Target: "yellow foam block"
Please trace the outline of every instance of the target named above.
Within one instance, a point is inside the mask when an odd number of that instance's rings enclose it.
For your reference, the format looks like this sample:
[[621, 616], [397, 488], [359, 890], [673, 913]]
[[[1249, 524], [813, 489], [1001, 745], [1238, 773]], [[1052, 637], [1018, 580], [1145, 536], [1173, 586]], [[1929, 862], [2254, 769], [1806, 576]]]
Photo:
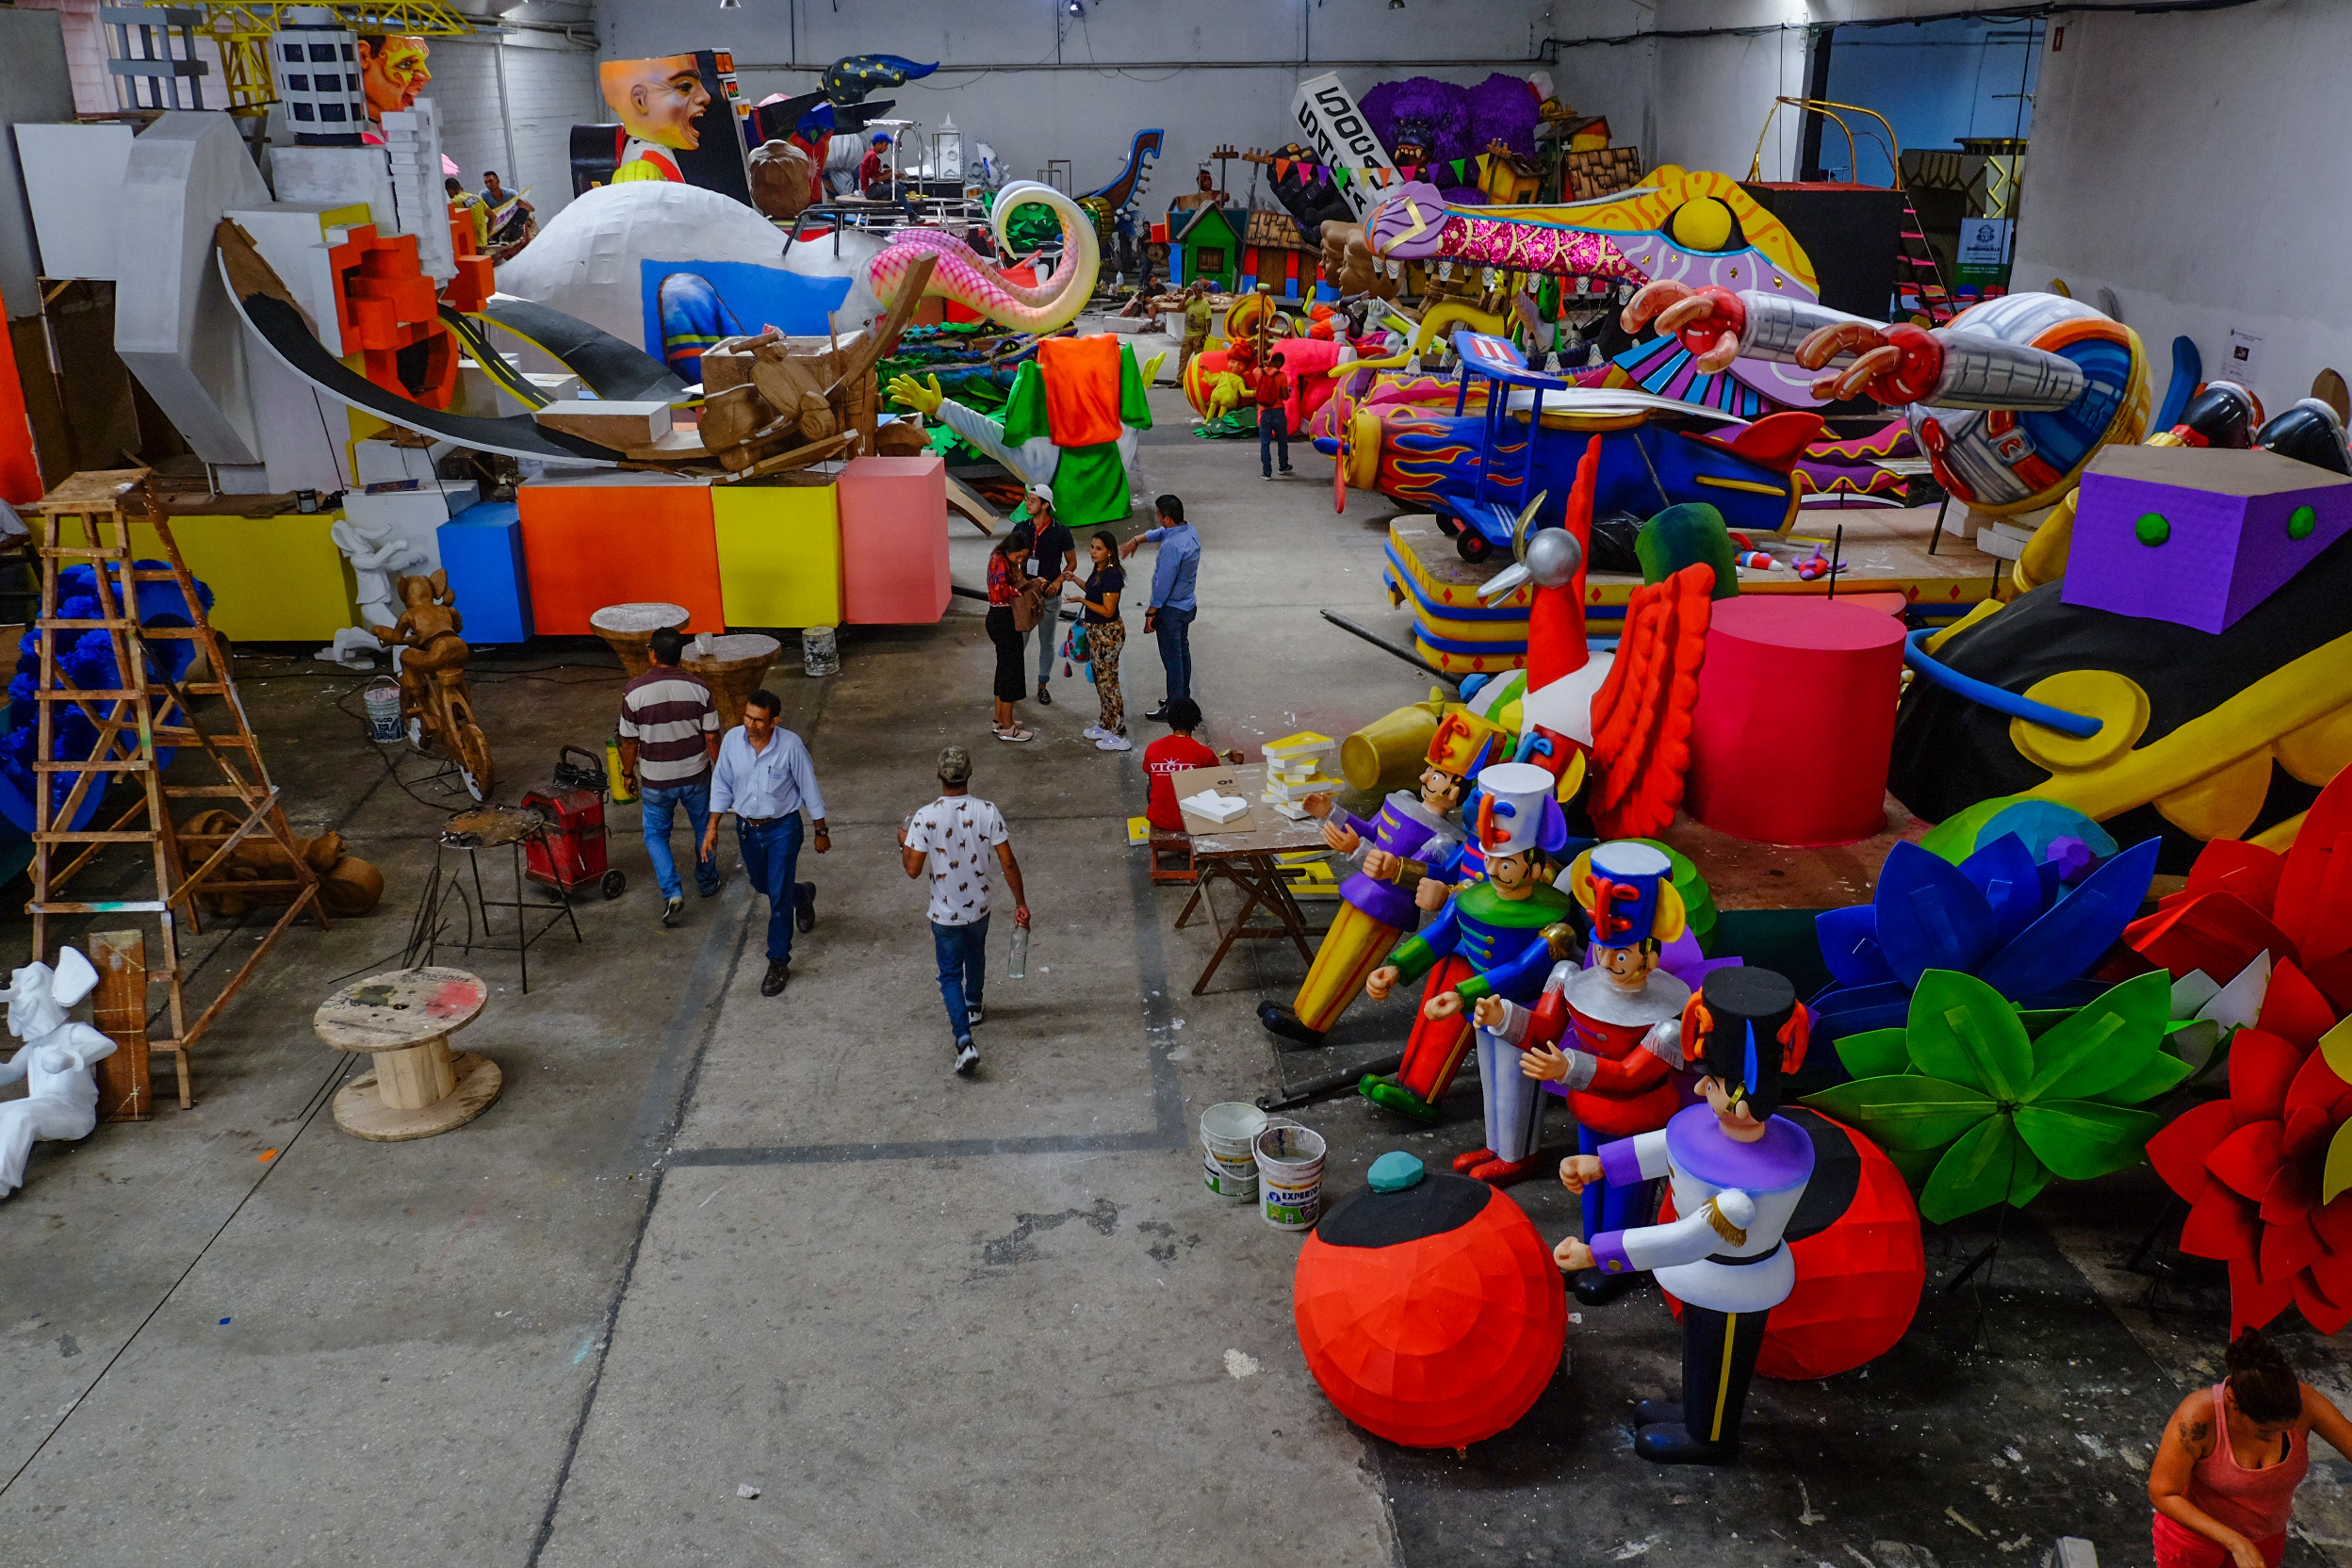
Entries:
[[727, 624], [732, 627], [794, 627], [840, 625], [842, 612], [841, 554], [836, 487], [830, 484], [767, 484], [752, 482], [712, 487], [711, 497], [721, 587]]
[[[235, 642], [323, 642], [355, 621], [354, 586], [346, 563], [329, 534], [340, 512], [256, 518], [232, 515], [175, 514], [171, 519], [172, 533], [190, 574], [209, 586], [217, 596], [208, 617], [215, 628]], [[163, 551], [155, 529], [141, 516], [132, 520], [133, 546], [140, 559], [162, 559]]]
[[1140, 846], [1148, 842], [1152, 832], [1147, 816], [1138, 815], [1126, 819], [1127, 841], [1130, 846]]

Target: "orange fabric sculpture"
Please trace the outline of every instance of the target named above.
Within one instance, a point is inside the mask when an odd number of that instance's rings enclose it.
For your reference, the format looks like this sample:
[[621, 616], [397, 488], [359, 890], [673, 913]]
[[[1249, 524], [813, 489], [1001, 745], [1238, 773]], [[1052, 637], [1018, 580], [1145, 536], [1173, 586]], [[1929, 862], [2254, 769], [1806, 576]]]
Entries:
[[1429, 1174], [1401, 1191], [1363, 1190], [1331, 1210], [1304, 1245], [1295, 1275], [1294, 1311], [1306, 1363], [1320, 1387], [1348, 1419], [1381, 1438], [1415, 1448], [1457, 1448], [1503, 1431], [1528, 1411], [1560, 1367], [1566, 1323], [1565, 1293], [1558, 1267], [1534, 1225], [1508, 1196], [1484, 1183], [1450, 1174]]
[[1048, 428], [1054, 445], [1065, 448], [1098, 445], [1120, 439], [1121, 338], [1109, 333], [1086, 336], [1042, 338], [1037, 344], [1038, 365], [1046, 391]]
[[1592, 704], [1593, 781], [1586, 803], [1598, 834], [1609, 839], [1654, 837], [1670, 825], [1682, 799], [1690, 755], [1689, 743], [1712, 605], [1713, 569], [1704, 564], [1689, 566], [1659, 582], [1636, 589], [1629, 601], [1618, 654]]

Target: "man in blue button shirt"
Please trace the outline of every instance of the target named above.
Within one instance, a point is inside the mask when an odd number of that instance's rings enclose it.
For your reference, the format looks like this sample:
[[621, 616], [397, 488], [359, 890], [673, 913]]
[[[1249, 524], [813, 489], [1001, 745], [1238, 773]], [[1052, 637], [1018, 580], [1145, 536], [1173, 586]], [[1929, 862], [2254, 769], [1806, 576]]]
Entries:
[[763, 996], [775, 997], [787, 988], [794, 925], [805, 932], [814, 927], [814, 885], [793, 881], [802, 838], [800, 813], [805, 808], [812, 822], [816, 853], [830, 850], [825, 810], [808, 751], [799, 737], [776, 724], [782, 703], [773, 693], [761, 689], [745, 701], [743, 724], [725, 735], [711, 773], [710, 813], [701, 847], [704, 860], [714, 860], [719, 817], [730, 811], [736, 815], [743, 863], [749, 881], [772, 904], [767, 937], [768, 970], [760, 988]]
[[1166, 678], [1166, 696], [1145, 717], [1149, 722], [1165, 723], [1170, 701], [1191, 697], [1192, 662], [1187, 635], [1197, 613], [1196, 585], [1200, 546], [1196, 529], [1184, 520], [1183, 501], [1171, 493], [1156, 498], [1155, 508], [1160, 525], [1129, 541], [1121, 547], [1121, 556], [1131, 556], [1148, 540], [1158, 547], [1144, 629], [1156, 635]]

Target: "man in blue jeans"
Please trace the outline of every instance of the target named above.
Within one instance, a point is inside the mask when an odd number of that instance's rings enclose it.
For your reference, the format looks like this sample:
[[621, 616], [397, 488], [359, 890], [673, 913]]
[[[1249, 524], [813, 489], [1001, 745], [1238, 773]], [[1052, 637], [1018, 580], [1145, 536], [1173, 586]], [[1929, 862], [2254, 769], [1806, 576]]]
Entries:
[[1001, 811], [993, 803], [969, 795], [971, 759], [964, 747], [950, 745], [941, 750], [937, 766], [941, 796], [907, 815], [899, 835], [904, 870], [910, 878], [929, 874], [929, 914], [942, 998], [951, 1026], [956, 1073], [970, 1077], [979, 1061], [971, 1028], [982, 1021], [986, 947], [989, 922], [990, 890], [986, 861], [990, 850], [1001, 865], [1015, 902], [1015, 924], [1026, 928], [1030, 922], [1021, 875]]
[[1145, 630], [1156, 635], [1166, 680], [1166, 695], [1145, 717], [1149, 722], [1165, 723], [1171, 700], [1191, 697], [1192, 662], [1187, 633], [1197, 614], [1196, 585], [1200, 547], [1197, 530], [1185, 521], [1184, 503], [1171, 494], [1158, 497], [1154, 504], [1160, 525], [1122, 545], [1121, 557], [1130, 557], [1147, 541], [1158, 546], [1151, 595], [1144, 622]]
[[705, 858], [715, 859], [719, 816], [736, 814], [740, 847], [747, 877], [771, 905], [767, 935], [768, 970], [760, 988], [762, 996], [774, 997], [786, 989], [795, 923], [803, 933], [814, 927], [814, 885], [793, 881], [802, 838], [800, 813], [805, 809], [812, 822], [815, 852], [827, 853], [830, 846], [825, 812], [808, 751], [798, 736], [776, 726], [781, 699], [763, 689], [745, 701], [743, 726], [728, 731], [721, 743], [712, 774], [710, 817], [702, 840]]
[[[706, 835], [710, 795], [709, 772], [719, 747], [719, 725], [708, 688], [678, 668], [684, 639], [674, 628], [654, 631], [649, 643], [649, 668], [625, 687], [619, 728], [622, 772], [641, 796], [641, 828], [664, 902], [661, 920], [664, 927], [676, 925], [683, 911], [682, 883], [668, 841], [679, 806], [688, 813], [693, 842], [699, 848]], [[706, 899], [718, 892], [721, 874], [714, 858], [703, 855], [694, 866], [698, 890]]]

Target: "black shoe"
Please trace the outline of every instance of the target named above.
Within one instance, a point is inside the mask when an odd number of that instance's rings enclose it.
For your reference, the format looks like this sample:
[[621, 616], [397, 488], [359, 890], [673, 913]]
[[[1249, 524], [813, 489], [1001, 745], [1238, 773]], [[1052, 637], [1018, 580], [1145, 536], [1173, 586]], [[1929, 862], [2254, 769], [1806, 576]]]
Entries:
[[1678, 1425], [1686, 1419], [1685, 1408], [1679, 1400], [1644, 1398], [1637, 1401], [1632, 1423], [1635, 1429], [1657, 1425]]
[[1573, 1292], [1579, 1302], [1595, 1306], [1609, 1303], [1648, 1281], [1649, 1275], [1640, 1272], [1606, 1273], [1596, 1267], [1580, 1271], [1573, 1282]]
[[674, 927], [682, 914], [684, 904], [682, 897], [665, 898], [661, 917], [661, 923], [664, 928]]
[[813, 930], [816, 921], [814, 906], [817, 887], [813, 882], [796, 882], [792, 893], [795, 925], [798, 933], [807, 934]]
[[1264, 1028], [1279, 1037], [1309, 1047], [1321, 1045], [1325, 1032], [1313, 1029], [1303, 1024], [1290, 1006], [1266, 1001], [1258, 1006], [1258, 1017]]
[[1051, 706], [1053, 701], [1048, 687], [1045, 683], [1039, 682], [1037, 693], [1037, 700], [1042, 706]]
[[773, 997], [783, 993], [789, 982], [789, 962], [785, 960], [771, 960], [760, 988], [762, 997]]
[[1287, 477], [1294, 475], [1296, 471], [1293, 467], [1285, 466], [1278, 469], [1281, 476]]
[[1142, 716], [1145, 722], [1159, 724], [1167, 724], [1168, 702], [1164, 698], [1159, 704]]
[[1634, 1449], [1639, 1456], [1655, 1463], [1726, 1465], [1736, 1462], [1740, 1451], [1737, 1441], [1710, 1443], [1691, 1437], [1679, 1420], [1642, 1427], [1635, 1435]]
[[953, 1069], [956, 1074], [969, 1078], [974, 1073], [979, 1062], [979, 1054], [972, 1040], [968, 1037], [957, 1044]]

